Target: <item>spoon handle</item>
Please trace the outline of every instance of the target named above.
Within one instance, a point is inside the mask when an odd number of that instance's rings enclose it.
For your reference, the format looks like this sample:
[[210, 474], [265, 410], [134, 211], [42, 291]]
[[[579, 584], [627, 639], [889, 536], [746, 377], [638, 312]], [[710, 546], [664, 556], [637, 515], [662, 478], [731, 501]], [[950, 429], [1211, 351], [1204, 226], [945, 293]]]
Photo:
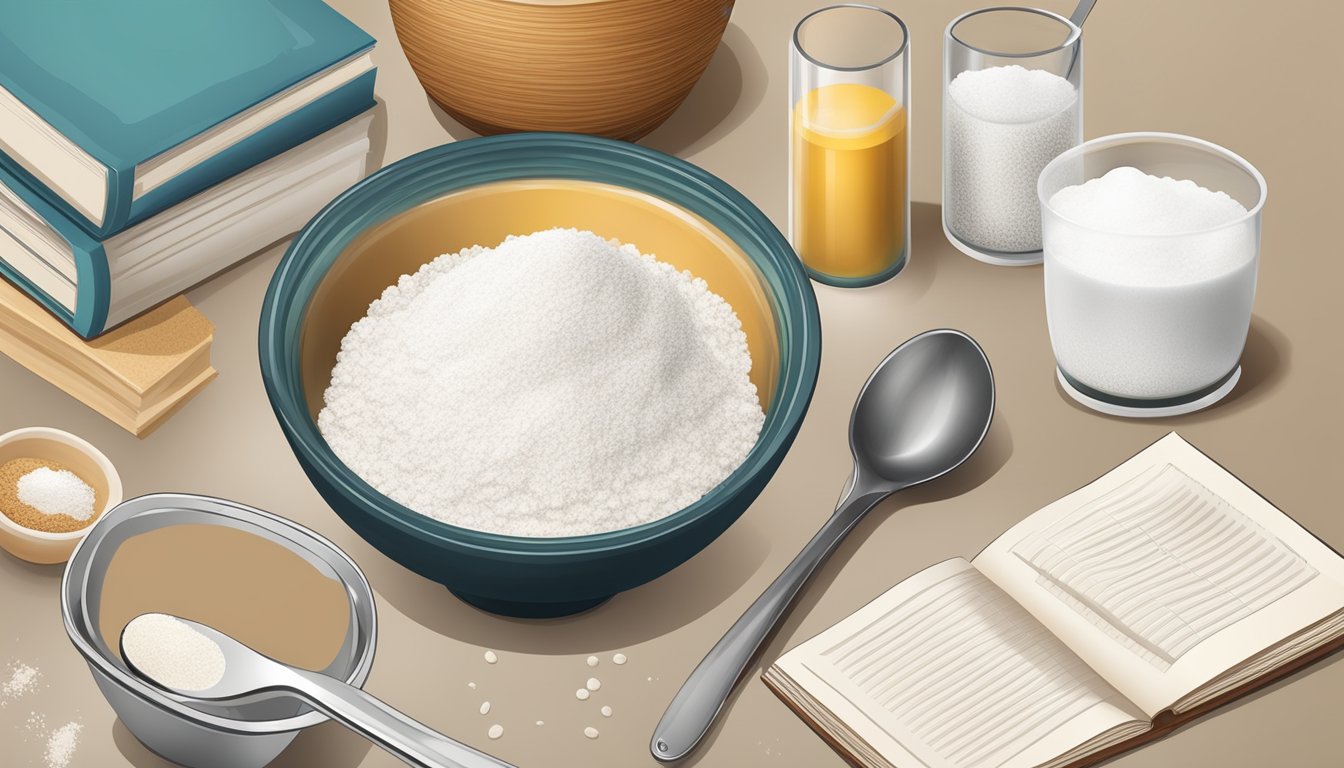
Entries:
[[778, 577], [744, 613], [709, 652], [678, 692], [655, 729], [650, 746], [654, 758], [666, 762], [682, 758], [694, 748], [708, 731], [729, 695], [757, 652], [811, 575], [866, 512], [891, 493], [890, 489], [860, 493], [851, 488], [833, 515]]
[[327, 676], [296, 669], [294, 692], [314, 707], [394, 754], [408, 764], [422, 768], [514, 768], [513, 766], [454, 740], [405, 715], [360, 689]]

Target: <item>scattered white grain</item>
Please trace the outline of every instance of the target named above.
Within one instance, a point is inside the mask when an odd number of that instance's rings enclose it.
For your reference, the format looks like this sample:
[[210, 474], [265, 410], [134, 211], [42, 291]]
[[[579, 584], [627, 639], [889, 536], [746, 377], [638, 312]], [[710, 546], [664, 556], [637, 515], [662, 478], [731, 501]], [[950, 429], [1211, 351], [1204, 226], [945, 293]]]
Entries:
[[603, 706], [600, 711], [603, 716], [608, 718], [612, 716], [613, 712], [612, 708], [609, 706]]
[[498, 656], [495, 652], [491, 650], [484, 651], [484, 659], [487, 663], [491, 664], [495, 664], [498, 660]]
[[594, 667], [598, 666], [600, 660], [597, 656], [591, 655], [587, 657], [586, 663], [590, 667]]
[[212, 687], [223, 679], [226, 667], [225, 657], [219, 645], [212, 639], [186, 623], [168, 615], [151, 613], [137, 616], [126, 625], [121, 638], [121, 645], [127, 661], [147, 677], [165, 687], [181, 691], [201, 691]]
[[589, 678], [586, 682], [586, 688], [590, 691], [598, 691], [601, 687], [601, 682], [596, 678]]
[[90, 520], [94, 512], [95, 494], [92, 488], [75, 474], [67, 470], [53, 470], [47, 467], [40, 467], [18, 478], [17, 493], [19, 500], [45, 514], [52, 515], [65, 515], [80, 521]]
[[22, 662], [18, 662], [11, 666], [9, 678], [0, 687], [0, 692], [7, 698], [16, 698], [33, 690], [41, 674], [38, 669]]
[[489, 739], [494, 740], [499, 739], [503, 734], [504, 730], [501, 724], [493, 724], [488, 730], [487, 734]]
[[[754, 446], [765, 418], [750, 377], [751, 361], [744, 330], [732, 307], [699, 279], [626, 245], [572, 229], [552, 229], [440, 257], [386, 289], [344, 338], [317, 423], [323, 436], [343, 462], [375, 488], [419, 513], [474, 530], [533, 537], [582, 535], [621, 529], [662, 518], [695, 502], [735, 470]], [[500, 473], [502, 465], [523, 470]]]
[[626, 655], [622, 653], [617, 653], [613, 655], [612, 662], [617, 665], [622, 665], [626, 663], [627, 659]]
[[480, 706], [479, 711], [481, 715], [486, 715], [490, 712], [491, 708], [491, 703], [488, 701], [484, 701]]
[[597, 729], [591, 726], [589, 726], [584, 729], [584, 734], [587, 738], [592, 739], [596, 739], [599, 737], [599, 733]]
[[77, 748], [80, 734], [83, 728], [82, 724], [75, 722], [69, 722], [53, 731], [47, 739], [45, 757], [47, 768], [67, 768]]
[[1054, 157], [1081, 142], [1078, 90], [1066, 79], [1047, 71], [1012, 65], [960, 72], [948, 86], [945, 119], [947, 164], [944, 204], [947, 226], [957, 237], [974, 246], [1011, 253], [1041, 249], [1041, 218], [1036, 183], [1042, 169]]
[[580, 688], [576, 690], [575, 696], [578, 700], [583, 701], [588, 699], [591, 695], [589, 690], [585, 688]]
[[468, 682], [467, 685], [470, 689], [475, 690], [477, 687], [476, 683], [472, 682]]
[[539, 727], [544, 725], [544, 721], [540, 720], [537, 720], [535, 724]]

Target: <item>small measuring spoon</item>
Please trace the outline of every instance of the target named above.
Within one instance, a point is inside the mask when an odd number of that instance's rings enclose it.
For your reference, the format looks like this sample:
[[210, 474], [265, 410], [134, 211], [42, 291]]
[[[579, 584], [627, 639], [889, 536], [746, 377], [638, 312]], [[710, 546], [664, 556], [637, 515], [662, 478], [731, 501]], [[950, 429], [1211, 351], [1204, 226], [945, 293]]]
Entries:
[[877, 504], [897, 491], [931, 480], [955, 469], [977, 450], [988, 430], [994, 408], [995, 394], [992, 372], [983, 350], [968, 336], [956, 330], [933, 330], [912, 338], [892, 351], [871, 374], [855, 402], [850, 424], [850, 446], [854, 461], [853, 473], [832, 516], [789, 565], [714, 646], [678, 692], [655, 729], [650, 748], [654, 758], [666, 762], [683, 758], [703, 738], [753, 657], [812, 574], [854, 526]]
[[[296, 668], [274, 660], [206, 625], [172, 616], [219, 647], [225, 662], [223, 676], [213, 686], [200, 690], [180, 690], [165, 685], [137, 667], [134, 655], [127, 652], [126, 633], [138, 621], [167, 614], [142, 614], [127, 624], [120, 637], [121, 654], [132, 671], [147, 681], [178, 695], [218, 703], [281, 696], [295, 697], [359, 733], [411, 765], [423, 768], [509, 768], [513, 766], [458, 742], [402, 714], [360, 689], [325, 675]], [[191, 649], [173, 645], [167, 652], [191, 653]]]

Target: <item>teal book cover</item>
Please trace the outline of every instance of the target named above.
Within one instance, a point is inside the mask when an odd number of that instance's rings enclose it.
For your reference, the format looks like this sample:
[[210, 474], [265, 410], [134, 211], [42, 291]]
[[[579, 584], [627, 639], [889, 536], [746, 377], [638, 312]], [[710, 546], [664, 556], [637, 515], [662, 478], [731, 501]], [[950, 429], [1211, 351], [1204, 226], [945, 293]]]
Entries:
[[135, 194], [136, 167], [240, 115], [259, 104], [372, 48], [375, 40], [320, 0], [233, 0], [209, 2], [170, 0], [44, 0], [0, 4], [0, 87], [58, 133], [108, 170], [104, 211], [82, 211], [33, 173], [33, 160], [1, 154], [0, 163], [98, 238], [113, 234], [217, 182], [300, 143], [372, 105], [373, 71], [365, 72], [222, 150], [146, 193]]

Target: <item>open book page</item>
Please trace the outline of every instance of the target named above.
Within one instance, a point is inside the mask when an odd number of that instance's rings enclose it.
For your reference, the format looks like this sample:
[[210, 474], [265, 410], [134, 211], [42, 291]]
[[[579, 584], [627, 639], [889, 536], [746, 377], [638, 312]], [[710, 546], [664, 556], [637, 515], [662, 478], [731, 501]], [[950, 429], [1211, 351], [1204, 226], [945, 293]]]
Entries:
[[1344, 560], [1213, 461], [1172, 433], [1092, 484], [1046, 507], [1004, 534], [974, 559], [977, 566], [1151, 718], [1246, 662], [1344, 609]]
[[790, 689], [805, 691], [818, 707], [846, 726], [862, 743], [856, 754], [876, 753], [883, 759], [870, 762], [912, 768], [1026, 767], [1051, 764], [1083, 747], [1141, 732], [1149, 727], [1143, 715], [1003, 592], [962, 559], [937, 564], [899, 584], [845, 620], [784, 655], [769, 672], [787, 677]]

